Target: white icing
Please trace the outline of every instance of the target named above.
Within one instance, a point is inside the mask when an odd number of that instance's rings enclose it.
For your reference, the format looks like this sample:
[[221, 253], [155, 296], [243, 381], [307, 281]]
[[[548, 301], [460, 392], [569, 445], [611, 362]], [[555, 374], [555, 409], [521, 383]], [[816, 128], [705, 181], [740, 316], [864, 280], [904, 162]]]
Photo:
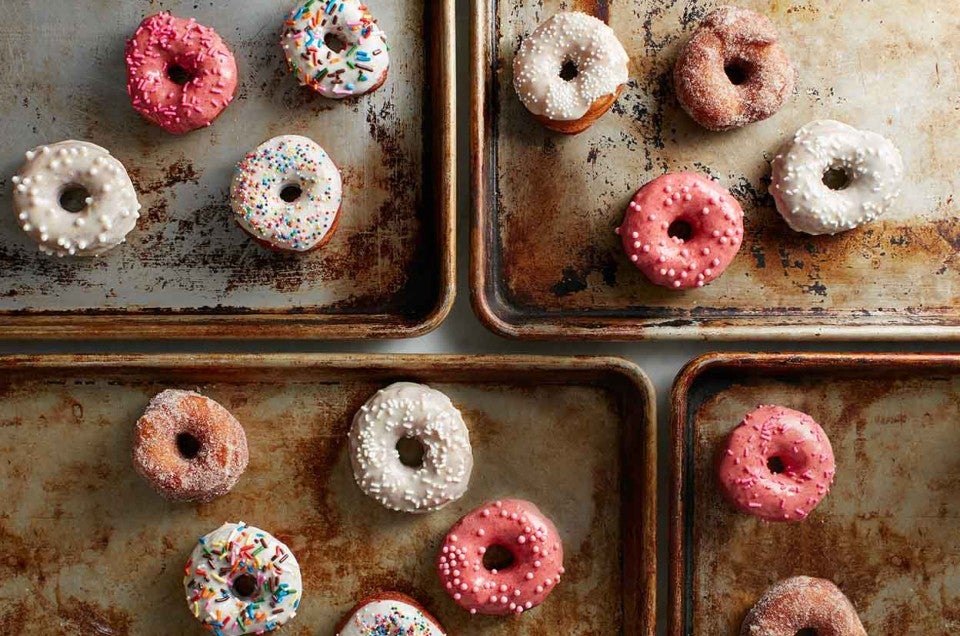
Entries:
[[350, 615], [337, 636], [446, 636], [439, 626], [418, 608], [402, 601], [389, 599], [367, 602]]
[[[586, 14], [577, 12], [561, 12], [548, 19], [524, 40], [514, 61], [514, 86], [522, 102], [534, 115], [542, 116], [554, 121], [574, 121], [583, 117], [598, 99], [615, 94], [620, 86], [628, 81], [628, 56], [613, 30], [600, 20]], [[561, 78], [560, 73], [567, 61], [576, 65], [577, 75], [568, 81]]]
[[[326, 97], [338, 99], [366, 93], [379, 85], [390, 67], [386, 35], [369, 12], [365, 3], [358, 0], [310, 0], [299, 5], [288, 14], [281, 41], [290, 67], [300, 83], [313, 89]], [[346, 46], [342, 51], [333, 50], [326, 44], [328, 35], [336, 37]]]
[[[104, 148], [87, 142], [67, 140], [48, 146], [41, 146], [26, 153], [26, 161], [14, 181], [13, 205], [20, 227], [39, 244], [40, 251], [48, 254], [88, 256], [100, 255], [124, 241], [127, 234], [135, 227], [140, 208], [135, 189], [123, 165]], [[81, 186], [89, 193], [84, 210], [75, 213], [65, 210], [60, 203], [61, 195], [68, 186]]]
[[[894, 143], [875, 133], [856, 129], [843, 123], [831, 120], [820, 120], [804, 125], [779, 152], [772, 162], [772, 184], [770, 190], [780, 213], [792, 229], [811, 234], [833, 234], [851, 229], [875, 219], [885, 212], [899, 195], [904, 169], [901, 156]], [[833, 190], [823, 183], [823, 175], [830, 169], [841, 169], [850, 177], [849, 183], [843, 190]]]
[[[231, 201], [237, 222], [250, 233], [280, 249], [302, 252], [310, 250], [325, 241], [335, 226], [342, 202], [342, 181], [340, 172], [323, 148], [309, 138], [293, 135], [275, 137], [261, 145], [243, 159], [237, 166], [231, 189]], [[280, 196], [286, 186], [298, 186], [302, 192], [295, 201], [289, 203]]]
[[[427, 386], [411, 383], [396, 383], [380, 391], [356, 413], [349, 436], [351, 459], [356, 482], [363, 491], [387, 508], [403, 512], [422, 513], [435, 511], [458, 499], [466, 492], [473, 467], [473, 459], [468, 430], [461, 415], [446, 395]], [[405, 467], [395, 446], [401, 438], [416, 438], [424, 447], [423, 465], [418, 468]]]
[[[223, 636], [237, 636], [274, 630], [295, 616], [303, 593], [301, 574], [297, 560], [287, 546], [264, 530], [242, 523], [227, 523], [203, 537], [193, 551], [186, 567], [184, 582], [187, 603], [193, 615], [212, 631]], [[240, 598], [234, 591], [234, 584], [243, 574], [256, 577], [256, 585], [252, 594]]]

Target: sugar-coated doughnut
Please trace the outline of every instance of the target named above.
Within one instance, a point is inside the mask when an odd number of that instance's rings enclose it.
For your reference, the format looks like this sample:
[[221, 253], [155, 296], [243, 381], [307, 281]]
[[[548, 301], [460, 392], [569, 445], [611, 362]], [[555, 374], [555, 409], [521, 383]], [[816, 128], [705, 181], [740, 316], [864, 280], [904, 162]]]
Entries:
[[[388, 509], [410, 513], [433, 512], [460, 498], [467, 490], [473, 466], [473, 459], [468, 430], [459, 411], [444, 393], [421, 384], [399, 382], [380, 390], [362, 406], [355, 416], [349, 435], [350, 456], [355, 479], [362, 491]], [[407, 440], [422, 451], [422, 460], [406, 466], [401, 460], [400, 445]]]
[[231, 188], [231, 203], [236, 221], [249, 234], [260, 243], [272, 249], [291, 252], [307, 252], [321, 248], [331, 239], [338, 225], [342, 204], [342, 178], [339, 170], [321, 146], [304, 136], [285, 135], [268, 140], [244, 157], [237, 165]]
[[794, 90], [796, 72], [789, 58], [780, 45], [774, 25], [767, 17], [746, 9], [724, 6], [710, 13], [681, 50], [674, 69], [674, 84], [679, 102], [692, 118], [707, 129], [718, 131], [729, 130], [768, 118], [778, 111]]
[[828, 493], [836, 472], [834, 457], [830, 441], [821, 427], [807, 414], [780, 406], [766, 405], [751, 411], [730, 434], [720, 459], [718, 475], [721, 488], [727, 499], [739, 510], [768, 521], [800, 521], [806, 518]]
[[26, 161], [13, 179], [13, 206], [21, 229], [38, 243], [40, 251], [48, 254], [88, 256], [100, 255], [124, 241], [127, 234], [134, 229], [141, 208], [133, 185], [123, 165], [104, 148], [87, 142], [70, 140], [38, 147], [26, 152]]
[[811, 234], [833, 234], [851, 229], [875, 219], [885, 212], [899, 195], [904, 169], [901, 153], [892, 142], [876, 133], [856, 129], [843, 123], [831, 120], [819, 120], [805, 125], [780, 149], [772, 162], [772, 183], [770, 189], [778, 210], [792, 229]]
[[736, 199], [724, 188], [706, 177], [691, 173], [675, 173], [659, 177], [640, 188], [629, 204], [623, 223], [617, 230], [629, 259], [653, 283], [670, 289], [683, 290], [704, 286], [719, 277], [739, 252], [743, 238], [743, 211]]
[[301, 572], [295, 556], [285, 544], [263, 530], [241, 522], [225, 524], [200, 539], [184, 569], [184, 585], [188, 607], [195, 617], [210, 631], [220, 636], [239, 636], [245, 634], [260, 634], [277, 629], [295, 616], [303, 594]]
[[307, 0], [293, 9], [286, 17], [281, 42], [290, 68], [301, 85], [306, 86], [326, 97], [338, 99], [366, 94], [379, 88], [386, 81], [390, 62], [386, 35], [370, 12], [366, 2], [361, 0]]
[[767, 590], [748, 613], [741, 627], [740, 636], [795, 636], [809, 631], [817, 636], [866, 636], [866, 632], [853, 605], [835, 584], [828, 580], [802, 576], [797, 576], [777, 583]]
[[177, 501], [210, 501], [229, 492], [238, 481], [248, 464], [248, 448], [244, 428], [223, 406], [211, 399], [193, 392], [178, 390], [165, 390], [152, 399], [144, 413], [136, 423], [133, 447], [134, 468], [164, 497]]
[[628, 56], [613, 30], [599, 19], [580, 12], [560, 12], [548, 19], [523, 41], [513, 63], [515, 89], [524, 105], [546, 128], [573, 135], [587, 129], [613, 105], [628, 80]]
[[342, 619], [335, 631], [336, 636], [446, 636], [446, 632], [432, 615], [412, 598], [396, 592], [384, 592], [361, 601]]
[[175, 17], [166, 11], [147, 17], [126, 45], [127, 89], [134, 108], [147, 120], [174, 134], [183, 134], [211, 124], [227, 107], [234, 98], [238, 80], [238, 70], [234, 56], [222, 38], [211, 28], [200, 25], [192, 18], [186, 19]]
[[443, 587], [456, 603], [473, 614], [501, 615], [522, 613], [541, 604], [556, 587], [564, 573], [562, 543], [554, 524], [532, 503], [520, 500], [503, 500], [486, 504], [470, 512], [453, 526], [444, 540], [437, 559], [437, 569]]

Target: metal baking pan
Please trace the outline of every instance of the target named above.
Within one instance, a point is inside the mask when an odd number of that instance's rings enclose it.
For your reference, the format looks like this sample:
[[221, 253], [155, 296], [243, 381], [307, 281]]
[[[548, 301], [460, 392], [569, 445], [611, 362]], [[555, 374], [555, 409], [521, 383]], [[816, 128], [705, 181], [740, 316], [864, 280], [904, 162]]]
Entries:
[[[291, 547], [303, 568], [305, 593], [298, 616], [281, 630], [292, 635], [331, 634], [340, 617], [359, 599], [379, 591], [396, 590], [417, 598], [454, 634], [529, 636], [556, 632], [587, 634], [653, 634], [655, 607], [655, 402], [650, 384], [639, 368], [616, 358], [578, 358], [410, 356], [170, 356], [0, 357], [0, 486], [5, 494], [0, 516], [0, 634], [205, 634], [183, 602], [182, 567], [198, 537], [227, 521], [243, 520], [272, 532]], [[426, 382], [446, 393], [463, 413], [471, 433], [476, 463], [469, 490], [461, 500], [432, 515], [392, 513], [362, 494], [353, 481], [345, 438], [355, 412], [379, 387], [401, 379]], [[455, 605], [440, 586], [434, 568], [436, 552], [446, 532], [459, 516], [485, 501], [510, 496], [530, 499], [555, 521], [564, 542], [566, 575], [544, 605], [519, 617], [473, 617]], [[194, 388], [224, 404], [244, 424], [250, 448], [250, 465], [231, 493], [207, 505], [171, 504], [162, 499], [133, 471], [130, 448], [134, 423], [154, 393], [169, 387]]]
[[[955, 523], [960, 514], [957, 407], [960, 402], [960, 355], [839, 354], [728, 354], [712, 354], [696, 359], [678, 376], [673, 391], [669, 617], [669, 634], [736, 634], [748, 610], [770, 584], [793, 575], [808, 575], [834, 580], [854, 603], [868, 633], [934, 636], [960, 633], [960, 578], [960, 542]], [[807, 412], [826, 429], [837, 460], [837, 477], [830, 493], [806, 521], [796, 524], [769, 524], [736, 512], [721, 499], [715, 477], [716, 448], [745, 413], [761, 403], [779, 404]]]
[[[72, 1], [67, 20], [58, 5], [40, 2], [4, 3], [5, 21], [0, 37], [0, 136], [5, 140], [0, 175], [0, 338], [349, 338], [418, 336], [436, 327], [448, 313], [454, 297], [455, 153], [454, 0], [378, 2], [375, 13], [390, 37], [393, 59], [387, 84], [373, 94], [341, 104], [299, 87], [289, 74], [279, 40], [286, 4], [268, 0], [246, 0], [242, 10], [227, 0], [200, 3], [178, 0], [163, 3]], [[11, 179], [30, 147], [69, 138], [89, 140], [107, 148], [127, 166], [143, 204], [143, 216], [126, 243], [99, 260], [45, 258], [18, 228], [10, 204]], [[280, 134], [303, 134], [321, 143], [341, 168], [346, 183], [340, 229], [324, 249], [306, 256], [274, 254], [255, 245], [231, 219], [228, 192], [234, 164], [262, 141]], [[176, 138], [142, 120], [131, 107], [125, 89], [124, 43], [144, 17], [163, 9], [216, 28], [237, 56], [241, 79], [237, 99], [211, 127]]]
[[[773, 119], [730, 133], [710, 133], [698, 127], [677, 104], [669, 77], [678, 49], [715, 2], [641, 0], [637, 2], [533, 0], [514, 2], [476, 0], [472, 61], [472, 297], [478, 316], [496, 333], [524, 339], [656, 339], [660, 338], [767, 339], [907, 339], [960, 338], [959, 200], [953, 195], [960, 187], [960, 129], [956, 124], [960, 90], [960, 50], [955, 43], [960, 16], [940, 1], [801, 2], [746, 0], [737, 4], [771, 16], [799, 72], [798, 92]], [[880, 222], [834, 237], [812, 237], [791, 231], [776, 211], [768, 192], [769, 161], [781, 143], [806, 122], [822, 118], [836, 119], [889, 136], [902, 151], [907, 167], [902, 197]], [[680, 293], [654, 287], [628, 262], [614, 233], [635, 190], [655, 176], [684, 169], [717, 177], [742, 203], [746, 216], [745, 241], [738, 258], [722, 277], [702, 290]], [[521, 41], [545, 19], [561, 9], [589, 12], [611, 24], [631, 56], [630, 82], [611, 111], [586, 132], [573, 138], [545, 131], [524, 109], [512, 88], [512, 61]]]

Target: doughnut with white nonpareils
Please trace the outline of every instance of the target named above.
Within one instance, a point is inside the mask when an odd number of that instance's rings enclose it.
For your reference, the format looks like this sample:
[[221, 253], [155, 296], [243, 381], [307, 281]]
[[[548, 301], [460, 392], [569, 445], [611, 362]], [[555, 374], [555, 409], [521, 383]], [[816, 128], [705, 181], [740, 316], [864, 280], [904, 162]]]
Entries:
[[183, 19], [164, 12], [149, 17], [144, 20], [126, 46], [127, 88], [134, 108], [146, 119], [173, 134], [183, 134], [211, 124], [227, 107], [234, 98], [238, 80], [238, 70], [234, 56], [222, 38], [211, 28], [200, 25], [193, 19]]
[[[446, 395], [428, 386], [401, 381], [380, 390], [362, 406], [355, 416], [349, 435], [350, 456], [355, 479], [362, 491], [388, 509], [410, 513], [423, 513], [436, 511], [463, 496], [468, 487], [473, 467], [473, 457], [468, 431], [461, 414]], [[412, 453], [407, 458], [400, 456], [405, 444], [411, 446]]]
[[122, 243], [129, 232], [133, 230], [140, 215], [137, 194], [124, 166], [104, 148], [84, 141], [65, 141], [43, 146], [26, 151], [26, 161], [17, 175], [13, 177], [13, 206], [21, 229], [37, 242], [41, 252], [58, 255], [97, 256]]
[[778, 152], [772, 162], [772, 181], [770, 190], [779, 212], [792, 229], [815, 235], [843, 232], [874, 220], [887, 211], [899, 195], [904, 172], [903, 157], [892, 142], [878, 134], [857, 129], [837, 121], [821, 120], [804, 125]]
[[691, 173], [675, 173], [659, 177], [641, 187], [629, 204], [623, 223], [617, 230], [629, 259], [653, 283], [670, 289], [683, 290], [704, 286], [719, 277], [732, 261], [740, 249], [743, 237], [743, 211], [736, 199], [725, 189], [706, 177]]
[[291, 71], [300, 83], [328, 98], [339, 99], [366, 94], [379, 88], [386, 81], [390, 63], [386, 36], [364, 2], [357, 0], [308, 0], [292, 10], [285, 19], [281, 42]]
[[342, 181], [340, 171], [321, 146], [307, 137], [288, 135], [274, 138], [262, 144], [238, 163], [231, 189], [231, 202], [235, 218], [240, 227], [260, 243], [274, 250], [303, 253], [318, 249], [331, 239], [338, 225], [342, 203]]
[[746, 616], [741, 627], [740, 636], [797, 636], [801, 634], [811, 633], [817, 636], [866, 636], [866, 632], [852, 603], [834, 583], [828, 580], [804, 576], [797, 576], [780, 582], [770, 587], [760, 598]]
[[558, 585], [564, 572], [562, 543], [554, 524], [532, 503], [520, 500], [503, 500], [486, 504], [465, 515], [447, 534], [437, 558], [437, 569], [443, 587], [456, 603], [473, 614], [501, 615], [518, 614], [540, 605]]
[[167, 390], [155, 396], [136, 424], [133, 447], [133, 461], [136, 469], [162, 496], [175, 501], [210, 501], [229, 492], [238, 481], [248, 464], [248, 448], [244, 429], [228, 410], [213, 400], [191, 391]]
[[184, 569], [184, 584], [187, 605], [193, 614], [208, 630], [220, 636], [239, 636], [245, 634], [260, 634], [277, 629], [295, 616], [303, 595], [301, 572], [295, 556], [285, 544], [263, 530], [241, 522], [225, 524], [200, 539]]
[[523, 41], [513, 63], [515, 90], [525, 107], [547, 128], [567, 134], [575, 134], [587, 129], [613, 105], [628, 80], [628, 56], [613, 30], [599, 19], [580, 12], [561, 12], [548, 19]]

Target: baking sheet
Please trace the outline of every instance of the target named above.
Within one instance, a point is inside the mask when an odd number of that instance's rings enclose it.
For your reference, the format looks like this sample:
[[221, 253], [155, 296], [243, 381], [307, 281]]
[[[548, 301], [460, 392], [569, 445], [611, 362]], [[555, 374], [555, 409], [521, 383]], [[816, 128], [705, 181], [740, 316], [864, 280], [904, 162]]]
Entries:
[[[697, 126], [677, 104], [669, 77], [678, 49], [717, 2], [692, 0], [591, 1], [527, 0], [520, 2], [474, 0], [478, 17], [473, 36], [473, 194], [472, 293], [479, 316], [495, 332], [521, 338], [776, 338], [957, 338], [960, 334], [957, 202], [954, 194], [960, 184], [958, 109], [960, 105], [960, 14], [939, 0], [870, 0], [866, 2], [746, 0], [737, 4], [770, 16], [799, 72], [797, 93], [774, 118], [730, 133], [710, 133]], [[792, 232], [778, 214], [767, 191], [770, 160], [781, 143], [806, 122], [828, 117], [885, 135], [898, 145], [907, 164], [902, 196], [881, 221], [835, 237], [813, 237]], [[738, 198], [746, 214], [745, 240], [739, 256], [720, 279], [700, 290], [678, 293], [653, 286], [630, 264], [613, 232], [635, 190], [657, 175], [684, 169], [714, 176]], [[547, 131], [524, 110], [512, 87], [512, 61], [523, 38], [557, 10], [582, 10], [608, 22], [631, 55], [630, 82], [611, 111], [586, 132], [572, 138]]]
[[[0, 322], [3, 336], [144, 336], [221, 337], [340, 337], [416, 335], [439, 325], [453, 297], [453, 159], [454, 155], [453, 2], [380, 1], [372, 9], [390, 37], [392, 65], [385, 87], [365, 97], [336, 103], [299, 86], [290, 74], [278, 40], [287, 4], [264, 0], [245, 1], [242, 8], [225, 0], [200, 3], [85, 0], [70, 3], [68, 17], [60, 4], [0, 0], [0, 135], [6, 141], [0, 167], [0, 243]], [[104, 146], [126, 165], [139, 194], [144, 214], [126, 243], [99, 260], [45, 258], [17, 226], [10, 204], [11, 180], [28, 149], [64, 139], [83, 139]], [[235, 163], [264, 140], [280, 134], [305, 134], [321, 144], [341, 168], [344, 179], [344, 206], [339, 229], [325, 249], [303, 256], [272, 253], [256, 245], [232, 220], [228, 191]], [[125, 87], [124, 44], [145, 16], [164, 9], [215, 28], [234, 50], [241, 74], [237, 98], [211, 127], [177, 138], [147, 123], [131, 108]]]
[[[0, 506], [0, 634], [160, 635], [205, 633], [183, 602], [182, 567], [198, 537], [228, 521], [244, 520], [275, 534], [291, 547], [302, 567], [305, 591], [299, 614], [281, 632], [293, 635], [332, 634], [338, 619], [359, 599], [382, 590], [397, 590], [421, 601], [454, 634], [542, 636], [563, 626], [566, 633], [653, 634], [655, 599], [655, 422], [652, 389], [638, 368], [617, 359], [325, 356], [152, 356], [92, 358], [0, 358], [0, 484], [5, 495]], [[464, 498], [438, 513], [419, 516], [389, 512], [361, 493], [351, 475], [346, 436], [354, 413], [378, 388], [400, 379], [427, 382], [449, 395], [465, 414], [476, 460], [470, 488]], [[440, 587], [433, 565], [444, 534], [461, 515], [486, 501], [509, 496], [531, 499], [556, 523], [564, 543], [566, 573], [560, 586], [540, 608], [515, 618], [472, 617], [454, 604]], [[171, 504], [159, 498], [133, 470], [130, 454], [133, 425], [152, 395], [168, 387], [195, 388], [225, 405], [245, 427], [250, 449], [250, 466], [231, 493], [209, 504]]]
[[[890, 355], [828, 354], [777, 355], [713, 354], [694, 361], [680, 375], [674, 389], [670, 634], [736, 634], [746, 613], [768, 586], [790, 576], [807, 575], [834, 580], [855, 605], [868, 634], [934, 635], [960, 634], [960, 540], [955, 527], [960, 513], [960, 466], [956, 451], [960, 444], [957, 410], [960, 403], [960, 357], [947, 355]], [[829, 494], [806, 521], [796, 524], [769, 524], [735, 511], [722, 499], [715, 477], [716, 451], [728, 432], [739, 423], [745, 413], [761, 404], [778, 404], [810, 413], [829, 435], [837, 463], [837, 477]]]

